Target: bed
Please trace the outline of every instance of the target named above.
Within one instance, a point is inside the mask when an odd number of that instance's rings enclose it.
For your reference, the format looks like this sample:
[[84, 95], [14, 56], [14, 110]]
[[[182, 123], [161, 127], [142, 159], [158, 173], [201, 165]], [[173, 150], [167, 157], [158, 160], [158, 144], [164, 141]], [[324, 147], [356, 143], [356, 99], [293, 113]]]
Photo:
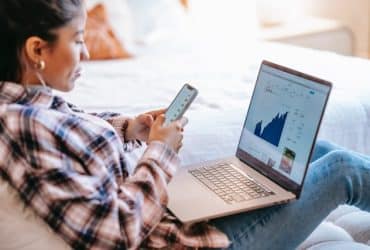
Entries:
[[[64, 94], [65, 98], [89, 111], [97, 111], [110, 110], [133, 115], [153, 109], [166, 107], [184, 82], [190, 82], [199, 89], [199, 95], [186, 115], [190, 121], [185, 130], [184, 145], [180, 153], [183, 166], [198, 162], [234, 154], [238, 143], [240, 133], [261, 60], [267, 59], [328, 80], [333, 82], [333, 89], [318, 137], [364, 153], [370, 154], [370, 73], [370, 63], [366, 60], [342, 56], [332, 53], [294, 47], [280, 44], [257, 42], [249, 42], [248, 46], [231, 46], [224, 50], [224, 43], [208, 43], [204, 41], [178, 39], [174, 42], [157, 44], [142, 50], [135, 59], [129, 60], [84, 63], [85, 74], [78, 82], [74, 93]], [[368, 247], [370, 236], [370, 223], [369, 214], [352, 207], [343, 206], [338, 209], [301, 245], [301, 249], [338, 249], [338, 247], [363, 249]], [[128, 157], [134, 162], [141, 155], [139, 150]]]
[[[179, 153], [184, 167], [189, 164], [234, 154], [260, 63], [264, 59], [279, 63], [333, 82], [334, 86], [319, 134], [319, 139], [325, 139], [364, 153], [370, 154], [370, 76], [370, 64], [367, 60], [342, 56], [331, 53], [278, 44], [251, 41], [243, 46], [226, 45], [220, 42], [191, 39], [184, 40], [178, 37], [170, 42], [157, 43], [138, 50], [134, 59], [124, 60], [89, 62], [83, 62], [84, 76], [79, 79], [73, 92], [60, 94], [69, 101], [89, 111], [97, 112], [106, 110], [133, 115], [153, 109], [166, 107], [183, 84], [188, 81], [199, 89], [199, 96], [186, 115], [190, 121], [185, 130], [184, 145]], [[300, 248], [305, 249], [336, 249], [341, 246], [349, 246], [367, 249], [370, 237], [370, 220], [368, 214], [353, 208], [343, 207], [320, 226], [318, 230]], [[46, 244], [54, 244], [56, 249], [68, 248], [54, 235], [46, 238], [35, 235], [24, 241], [18, 240], [18, 245], [13, 242], [9, 249], [28, 249], [33, 243], [37, 250]], [[353, 212], [361, 222], [358, 226], [351, 224], [347, 228], [337, 223], [340, 217]], [[14, 222], [26, 217], [27, 221], [31, 215], [18, 216], [24, 210], [20, 207], [19, 211], [6, 211], [12, 214]], [[140, 149], [127, 156], [133, 164], [143, 149]], [[52, 235], [45, 226], [45, 235]], [[3, 193], [0, 199], [8, 199]], [[333, 242], [345, 245], [329, 245]], [[8, 236], [14, 235], [9, 228]], [[0, 187], [4, 190], [9, 187]], [[3, 233], [4, 243], [6, 238]]]
[[186, 128], [184, 144], [181, 155], [184, 165], [234, 153], [259, 67], [262, 59], [267, 59], [328, 80], [333, 82], [333, 89], [320, 131], [319, 138], [329, 140], [352, 149], [365, 153], [370, 153], [370, 84], [370, 64], [367, 60], [342, 56], [328, 52], [318, 51], [271, 43], [257, 43], [249, 45], [249, 49], [235, 51], [227, 50], [223, 54], [211, 52], [217, 48], [210, 49], [192, 44], [187, 46], [183, 43], [176, 45], [159, 45], [147, 48], [135, 59], [84, 63], [84, 75], [77, 83], [74, 91], [63, 95], [66, 99], [90, 111], [110, 110], [133, 115], [157, 108], [166, 107], [183, 84], [188, 81], [199, 89], [199, 95], [186, 115], [190, 121]]

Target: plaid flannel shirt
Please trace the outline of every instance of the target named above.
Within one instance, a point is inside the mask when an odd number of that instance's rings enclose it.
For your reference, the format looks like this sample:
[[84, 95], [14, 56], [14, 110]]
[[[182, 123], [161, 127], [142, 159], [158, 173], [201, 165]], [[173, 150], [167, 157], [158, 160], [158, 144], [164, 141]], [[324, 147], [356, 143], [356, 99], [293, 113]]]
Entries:
[[125, 160], [124, 152], [133, 149], [139, 145], [135, 142], [126, 142], [123, 137], [122, 125], [127, 118], [113, 113], [87, 114], [52, 93], [50, 89], [40, 88], [27, 89], [18, 84], [5, 82], [0, 84], [0, 175], [16, 189], [23, 201], [74, 249], [126, 249], [149, 248], [227, 247], [229, 242], [225, 234], [204, 223], [190, 226], [185, 226], [167, 213], [167, 184], [179, 166], [179, 160], [175, 152], [160, 142], [150, 142], [135, 168], [131, 170]]

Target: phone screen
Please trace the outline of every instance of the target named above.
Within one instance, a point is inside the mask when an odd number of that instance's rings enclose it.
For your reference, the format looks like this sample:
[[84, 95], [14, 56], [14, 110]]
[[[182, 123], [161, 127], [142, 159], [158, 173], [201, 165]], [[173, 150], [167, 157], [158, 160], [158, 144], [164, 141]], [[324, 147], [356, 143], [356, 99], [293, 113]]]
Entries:
[[198, 91], [193, 87], [188, 84], [185, 84], [172, 102], [165, 113], [165, 124], [167, 124], [176, 120], [180, 119], [190, 105], [197, 95]]

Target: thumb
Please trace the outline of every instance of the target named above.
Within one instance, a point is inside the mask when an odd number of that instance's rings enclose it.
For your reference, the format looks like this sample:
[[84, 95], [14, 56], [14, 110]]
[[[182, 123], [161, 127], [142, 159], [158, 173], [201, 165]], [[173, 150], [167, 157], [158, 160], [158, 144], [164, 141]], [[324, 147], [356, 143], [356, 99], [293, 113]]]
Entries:
[[151, 126], [153, 122], [153, 117], [149, 114], [143, 114], [138, 117], [139, 118], [141, 123], [145, 124], [147, 127], [151, 127]]
[[165, 119], [165, 115], [163, 114], [162, 114], [158, 116], [157, 117], [155, 121], [155, 123], [162, 126], [164, 123]]

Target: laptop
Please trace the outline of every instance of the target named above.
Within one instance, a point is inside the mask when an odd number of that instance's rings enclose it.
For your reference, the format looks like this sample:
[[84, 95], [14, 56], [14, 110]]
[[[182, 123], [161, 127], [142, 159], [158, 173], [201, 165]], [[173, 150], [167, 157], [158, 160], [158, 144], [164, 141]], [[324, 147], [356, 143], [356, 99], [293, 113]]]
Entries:
[[268, 61], [263, 61], [260, 68], [255, 86], [244, 123], [235, 155], [221, 159], [196, 164], [181, 168], [168, 185], [169, 197], [168, 209], [183, 223], [196, 222], [285, 203], [299, 198], [316, 138], [332, 86], [330, 82], [320, 79]]

